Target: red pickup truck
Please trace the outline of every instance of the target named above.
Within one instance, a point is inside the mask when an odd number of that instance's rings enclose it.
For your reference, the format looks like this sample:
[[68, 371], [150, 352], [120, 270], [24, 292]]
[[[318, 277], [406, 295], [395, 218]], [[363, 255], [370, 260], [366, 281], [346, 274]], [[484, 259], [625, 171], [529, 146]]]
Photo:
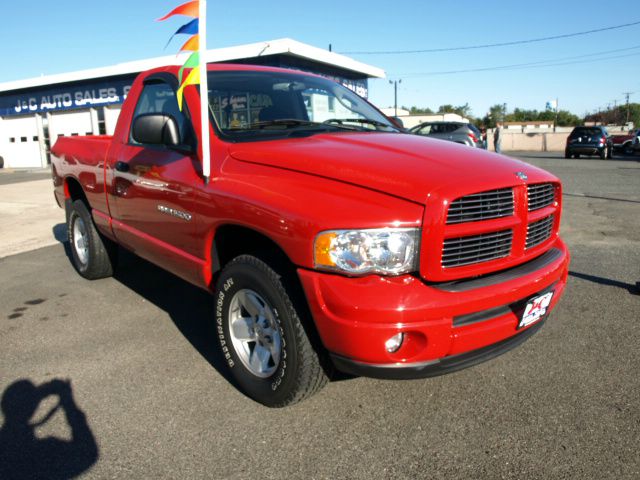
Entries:
[[611, 136], [612, 145], [615, 150], [621, 150], [628, 154], [632, 154], [634, 151], [634, 144], [637, 144], [637, 140], [640, 135], [640, 129], [634, 130], [625, 135], [615, 135]]
[[139, 74], [124, 104], [114, 136], [60, 138], [52, 149], [55, 198], [66, 210], [73, 265], [81, 275], [91, 280], [112, 275], [119, 245], [215, 295], [215, 311], [211, 312], [222, 354], [242, 391], [267, 406], [283, 406], [302, 400], [322, 388], [335, 368], [351, 374], [394, 379], [426, 377], [457, 370], [493, 357], [516, 346], [537, 332], [562, 295], [567, 281], [569, 254], [559, 235], [562, 196], [560, 180], [546, 171], [510, 158], [445, 142], [403, 133], [371, 104], [342, 86], [319, 76], [289, 70], [237, 65], [213, 65], [209, 66], [210, 148], [213, 164], [210, 182], [203, 178], [199, 157], [200, 103], [198, 87], [186, 87], [184, 111], [176, 105], [178, 67], [166, 67]]

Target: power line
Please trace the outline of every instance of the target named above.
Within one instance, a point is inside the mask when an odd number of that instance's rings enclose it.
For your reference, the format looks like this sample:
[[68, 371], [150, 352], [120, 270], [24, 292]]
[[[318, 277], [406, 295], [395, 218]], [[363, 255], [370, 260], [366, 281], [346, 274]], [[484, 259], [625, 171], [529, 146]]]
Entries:
[[354, 55], [387, 55], [406, 54], [429, 53], [457, 51], [479, 49], [518, 45], [568, 38], [587, 35], [595, 33], [630, 27], [640, 25], [640, 20], [635, 22], [584, 31], [545, 37], [497, 43], [455, 47], [450, 47], [419, 50], [400, 50], [378, 51], [348, 51], [340, 53]]
[[503, 70], [508, 70], [549, 67], [603, 61], [640, 55], [640, 52], [634, 53], [587, 60], [577, 60], [580, 59], [620, 52], [639, 49], [640, 45], [632, 47], [598, 52], [594, 52], [584, 55], [565, 57], [555, 59], [515, 64], [467, 69], [414, 73], [408, 73], [398, 74], [404, 77], [418, 77], [442, 75], [453, 74], [492, 71]]

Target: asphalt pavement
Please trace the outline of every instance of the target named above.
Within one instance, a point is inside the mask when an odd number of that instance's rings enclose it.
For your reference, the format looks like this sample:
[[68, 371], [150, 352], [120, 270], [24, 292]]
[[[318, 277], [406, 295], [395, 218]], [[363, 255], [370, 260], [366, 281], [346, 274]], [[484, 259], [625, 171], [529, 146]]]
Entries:
[[[87, 478], [250, 478], [335, 479], [419, 478], [640, 479], [640, 349], [640, 298], [635, 283], [640, 280], [640, 163], [634, 159], [604, 161], [593, 159], [566, 160], [555, 155], [523, 153], [520, 158], [558, 174], [565, 184], [562, 232], [572, 252], [571, 274], [565, 296], [539, 333], [515, 350], [493, 360], [453, 374], [424, 380], [386, 381], [363, 378], [340, 378], [309, 400], [289, 408], [270, 410], [248, 399], [231, 384], [217, 351], [212, 324], [213, 300], [205, 293], [130, 254], [123, 254], [116, 277], [92, 282], [83, 280], [71, 267], [63, 243], [0, 259], [0, 388], [4, 421], [0, 433], [0, 463], [15, 472], [65, 479], [77, 474]], [[52, 221], [51, 232], [65, 230]]]

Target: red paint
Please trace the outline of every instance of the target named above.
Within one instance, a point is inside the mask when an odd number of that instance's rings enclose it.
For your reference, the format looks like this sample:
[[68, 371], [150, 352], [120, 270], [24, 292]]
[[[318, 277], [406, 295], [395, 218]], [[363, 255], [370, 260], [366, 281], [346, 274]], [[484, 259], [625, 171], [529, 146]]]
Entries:
[[[566, 284], [569, 254], [558, 234], [561, 209], [561, 186], [559, 180], [548, 172], [519, 161], [480, 150], [418, 136], [379, 133], [337, 132], [298, 138], [228, 144], [211, 130], [212, 177], [209, 185], [204, 182], [197, 159], [177, 152], [130, 145], [128, 141], [133, 111], [146, 75], [165, 71], [177, 77], [178, 67], [168, 67], [140, 74], [125, 102], [113, 137], [60, 138], [53, 149], [55, 195], [61, 205], [71, 192], [70, 182], [81, 183], [99, 229], [139, 255], [207, 290], [215, 273], [212, 245], [219, 227], [236, 224], [256, 231], [276, 242], [296, 267], [320, 335], [328, 351], [365, 363], [409, 363], [427, 361], [489, 345], [516, 334], [519, 319], [512, 313], [467, 326], [453, 327], [453, 318], [522, 301], [555, 284], [551, 309], [558, 301]], [[423, 228], [419, 274], [396, 277], [369, 276], [354, 278], [313, 270], [313, 240], [323, 230], [350, 228], [378, 228], [387, 226]], [[514, 230], [512, 251], [507, 257], [474, 265], [445, 269], [440, 265], [443, 239], [486, 233], [508, 228]], [[445, 225], [448, 204], [468, 194], [512, 186], [516, 205], [514, 216], [480, 222]], [[559, 249], [563, 256], [546, 268], [500, 284], [461, 293], [449, 293], [432, 286], [429, 282], [461, 280], [507, 269], [536, 258], [553, 247]], [[527, 183], [554, 183], [557, 202], [543, 209], [528, 213], [526, 205]], [[552, 237], [538, 246], [525, 250], [526, 225], [555, 214]], [[383, 342], [399, 331], [406, 332], [406, 344], [395, 354], [386, 353]], [[199, 118], [198, 91], [190, 86], [184, 96], [192, 118]], [[214, 65], [209, 70], [249, 70], [278, 71], [270, 68], [235, 65]], [[191, 222], [159, 211], [158, 205], [193, 215]], [[115, 171], [116, 162], [126, 162], [130, 167], [127, 173]], [[525, 172], [529, 179], [521, 181], [514, 172]], [[194, 125], [196, 136], [200, 138], [199, 125]]]

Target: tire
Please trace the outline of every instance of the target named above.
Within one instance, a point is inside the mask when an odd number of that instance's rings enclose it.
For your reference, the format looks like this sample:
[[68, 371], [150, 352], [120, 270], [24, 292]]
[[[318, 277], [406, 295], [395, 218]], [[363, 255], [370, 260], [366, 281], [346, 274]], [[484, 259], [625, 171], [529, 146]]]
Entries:
[[571, 158], [572, 155], [570, 154], [569, 150], [565, 150], [564, 158], [567, 159]]
[[579, 159], [580, 158], [580, 154], [576, 154], [573, 156], [577, 159]]
[[248, 255], [242, 255], [229, 262], [220, 275], [216, 283], [215, 297], [216, 301], [216, 329], [222, 353], [239, 388], [248, 396], [267, 407], [283, 407], [302, 401], [319, 391], [328, 381], [320, 356], [313, 347], [303, 325], [304, 308], [296, 308], [282, 278], [268, 265], [258, 258]]
[[82, 200], [69, 201], [66, 205], [67, 209], [67, 230], [71, 253], [71, 260], [74, 267], [80, 275], [87, 279], [92, 280], [108, 277], [113, 275], [117, 254], [117, 246], [98, 232], [87, 207]]
[[600, 151], [599, 150], [598, 154], [600, 158], [600, 159], [604, 160], [606, 158], [607, 154], [607, 147], [605, 147]]
[[0, 169], [4, 168], [4, 158], [0, 156]]
[[623, 148], [623, 153], [627, 155], [631, 155], [635, 152], [633, 152], [633, 147], [631, 143], [626, 143]]
[[611, 146], [607, 148], [607, 153], [606, 158], [609, 159], [613, 159], [613, 149]]

